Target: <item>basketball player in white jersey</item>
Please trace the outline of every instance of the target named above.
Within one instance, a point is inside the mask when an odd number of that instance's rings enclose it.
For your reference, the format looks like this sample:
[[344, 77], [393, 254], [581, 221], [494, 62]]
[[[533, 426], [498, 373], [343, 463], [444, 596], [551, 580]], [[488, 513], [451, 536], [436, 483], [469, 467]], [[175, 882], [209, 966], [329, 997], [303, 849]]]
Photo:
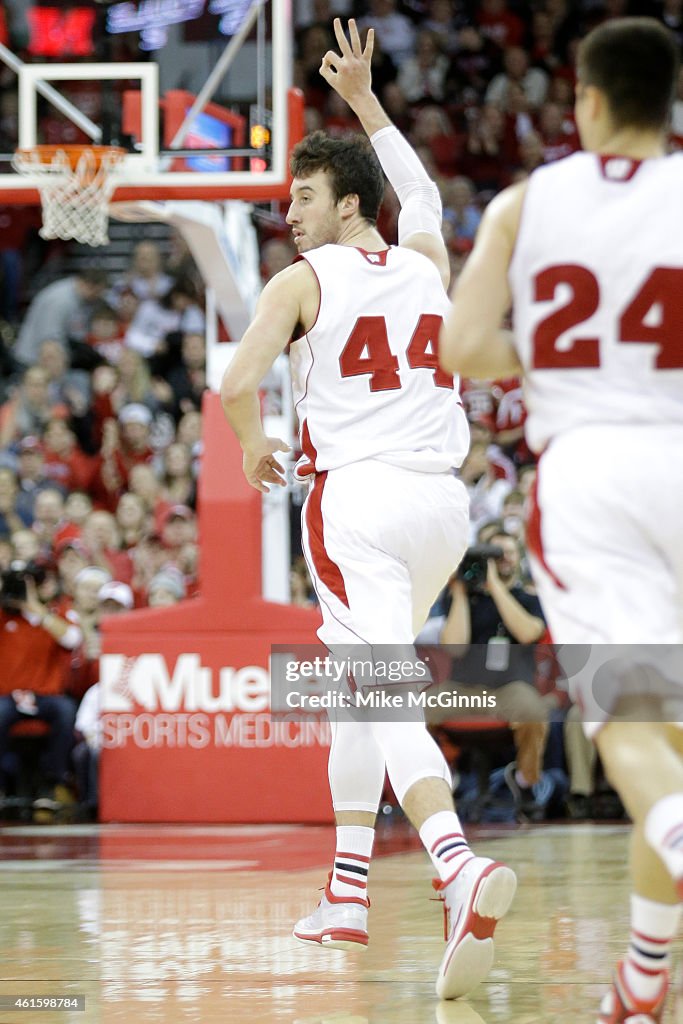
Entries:
[[[303, 511], [303, 545], [324, 618], [319, 637], [329, 647], [382, 644], [411, 645], [435, 597], [460, 560], [467, 544], [468, 508], [463, 486], [453, 473], [468, 451], [468, 428], [453, 378], [438, 369], [437, 338], [447, 308], [448, 259], [441, 233], [441, 205], [438, 191], [409, 144], [391, 123], [371, 91], [372, 30], [363, 50], [355, 23], [349, 22], [350, 44], [338, 19], [334, 27], [341, 54], [326, 53], [320, 73], [355, 111], [375, 150], [362, 138], [334, 140], [317, 131], [293, 150], [291, 200], [288, 218], [301, 259], [265, 286], [255, 315], [223, 380], [222, 399], [226, 415], [243, 448], [245, 477], [260, 491], [284, 480], [275, 454], [287, 446], [263, 434], [257, 387], [297, 329], [304, 333], [291, 346], [291, 364], [306, 467], [314, 481]], [[337, 826], [336, 861], [316, 912], [296, 924], [293, 935], [310, 946], [363, 950], [369, 941], [367, 885], [376, 815], [387, 770], [393, 789], [432, 859], [452, 925], [436, 985], [441, 998], [455, 998], [474, 988], [487, 974], [493, 961], [493, 930], [512, 902], [517, 879], [507, 866], [472, 854], [453, 806], [449, 768], [422, 721], [381, 722], [333, 720], [329, 775]], [[388, 247], [374, 226], [384, 191], [383, 169], [400, 199], [399, 247]]]
[[[678, 63], [675, 40], [658, 21], [640, 18], [611, 20], [590, 33], [580, 45], [575, 117], [585, 151], [533, 172], [529, 180], [503, 192], [487, 209], [474, 250], [455, 289], [453, 309], [442, 333], [441, 356], [445, 369], [484, 379], [523, 372], [528, 409], [527, 438], [540, 457], [535, 508], [529, 526], [535, 578], [555, 643], [590, 646], [594, 678], [585, 670], [578, 675], [576, 697], [610, 778], [633, 819], [631, 941], [599, 1012], [599, 1024], [659, 1022], [664, 1014], [671, 942], [678, 929], [683, 885], [683, 731], [662, 721], [662, 700], [642, 690], [642, 665], [653, 665], [681, 687], [683, 678], [665, 667], [683, 641], [683, 153], [666, 157], [666, 134]], [[500, 327], [511, 304], [514, 316], [514, 335]], [[678, 645], [647, 650], [644, 645]]]

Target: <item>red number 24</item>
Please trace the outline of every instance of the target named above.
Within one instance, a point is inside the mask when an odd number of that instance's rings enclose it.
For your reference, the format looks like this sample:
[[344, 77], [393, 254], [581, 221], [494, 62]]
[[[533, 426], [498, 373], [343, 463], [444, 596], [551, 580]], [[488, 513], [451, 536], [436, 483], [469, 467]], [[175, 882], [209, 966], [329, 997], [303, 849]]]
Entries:
[[[342, 377], [370, 375], [369, 385], [372, 392], [401, 389], [398, 358], [390, 350], [386, 321], [383, 316], [365, 316], [358, 318], [339, 358], [340, 369]], [[434, 386], [454, 389], [453, 377], [441, 369], [438, 362], [438, 339], [442, 321], [440, 316], [432, 314], [423, 314], [419, 319], [406, 351], [408, 363], [412, 369], [425, 368], [433, 371]]]
[[[568, 348], [559, 351], [555, 343], [563, 333], [583, 323], [598, 311], [600, 299], [599, 284], [594, 274], [586, 267], [574, 263], [547, 267], [534, 278], [534, 300], [540, 302], [553, 300], [558, 286], [567, 284], [573, 291], [568, 301], [546, 317], [537, 325], [533, 338], [533, 369], [590, 368], [600, 366], [600, 346], [598, 337], [575, 337]], [[619, 318], [618, 340], [624, 343], [651, 343], [659, 346], [655, 361], [656, 369], [683, 369], [683, 269], [658, 267], [653, 270]], [[648, 322], [648, 316], [657, 307], [656, 323]]]

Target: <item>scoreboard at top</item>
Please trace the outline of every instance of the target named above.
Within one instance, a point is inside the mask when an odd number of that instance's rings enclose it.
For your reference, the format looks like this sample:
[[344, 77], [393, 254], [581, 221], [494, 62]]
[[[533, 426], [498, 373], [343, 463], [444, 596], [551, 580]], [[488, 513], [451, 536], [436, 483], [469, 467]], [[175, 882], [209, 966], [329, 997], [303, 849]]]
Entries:
[[208, 41], [233, 36], [239, 29], [256, 0], [136, 0], [125, 0], [103, 6], [90, 0], [75, 3], [62, 0], [46, 0], [29, 8], [27, 14], [30, 33], [28, 51], [35, 58], [65, 60], [94, 57], [99, 49], [98, 36], [137, 33], [140, 51], [152, 53], [163, 48], [167, 41], [169, 28], [173, 25], [182, 25], [184, 38], [188, 41]]

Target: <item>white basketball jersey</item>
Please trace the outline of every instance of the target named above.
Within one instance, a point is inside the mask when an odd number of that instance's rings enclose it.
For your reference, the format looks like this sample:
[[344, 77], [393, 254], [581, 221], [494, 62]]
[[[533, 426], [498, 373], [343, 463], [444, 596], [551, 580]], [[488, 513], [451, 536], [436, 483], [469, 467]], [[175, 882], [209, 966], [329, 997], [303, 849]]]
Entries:
[[683, 424], [683, 154], [642, 161], [578, 153], [534, 172], [530, 177], [509, 276], [513, 297], [515, 342], [525, 373], [525, 399], [529, 413], [526, 427], [529, 446], [540, 452], [556, 434], [587, 424]]
[[309, 332], [290, 346], [290, 357], [295, 401], [300, 424], [303, 450], [319, 472], [372, 457], [424, 472], [443, 472], [460, 465], [468, 449], [469, 431], [454, 379], [438, 367], [438, 333], [449, 304], [438, 270], [428, 258], [411, 250], [396, 246], [379, 253], [368, 253], [358, 248], [328, 244], [304, 254], [315, 274], [321, 291], [318, 317]]

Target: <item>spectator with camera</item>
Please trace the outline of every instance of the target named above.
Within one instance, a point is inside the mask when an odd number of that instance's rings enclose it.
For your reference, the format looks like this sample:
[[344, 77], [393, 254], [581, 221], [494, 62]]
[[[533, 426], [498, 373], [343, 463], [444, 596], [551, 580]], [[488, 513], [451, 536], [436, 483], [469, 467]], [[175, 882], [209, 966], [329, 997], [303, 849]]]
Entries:
[[45, 571], [35, 564], [14, 561], [0, 579], [0, 691], [0, 764], [7, 752], [10, 730], [18, 721], [43, 720], [50, 726], [44, 758], [42, 782], [34, 804], [35, 817], [53, 814], [72, 799], [66, 783], [76, 710], [74, 702], [65, 692], [67, 661], [66, 652], [73, 651], [81, 642], [81, 631], [75, 623], [50, 610], [37, 594]]
[[546, 704], [534, 684], [536, 668], [534, 646], [547, 631], [539, 599], [524, 589], [520, 583], [521, 551], [518, 542], [504, 531], [497, 531], [486, 545], [478, 545], [467, 552], [456, 575], [448, 583], [450, 603], [445, 614], [430, 619], [416, 641], [424, 645], [436, 643], [454, 647], [456, 651], [451, 670], [451, 680], [457, 684], [459, 692], [466, 686], [468, 692], [485, 690], [496, 697], [496, 717], [509, 721], [517, 759], [506, 767], [505, 780], [513, 795], [518, 818], [537, 820], [544, 810], [536, 802], [533, 787], [540, 779], [548, 731], [548, 712]]

